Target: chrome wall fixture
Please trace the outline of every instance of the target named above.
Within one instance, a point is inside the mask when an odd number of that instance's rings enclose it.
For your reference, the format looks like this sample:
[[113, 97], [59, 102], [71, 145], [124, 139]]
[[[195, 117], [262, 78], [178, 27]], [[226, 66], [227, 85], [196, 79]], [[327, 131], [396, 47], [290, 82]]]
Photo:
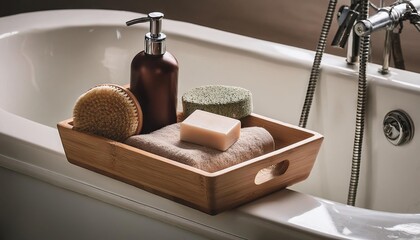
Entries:
[[417, 30], [420, 31], [420, 0], [399, 0], [387, 7], [382, 7], [377, 9], [377, 13], [364, 20], [359, 20], [354, 27], [354, 32], [359, 36], [367, 36], [378, 30], [386, 30], [385, 40], [383, 54], [383, 60], [382, 67], [378, 70], [382, 74], [389, 74], [390, 58], [392, 55], [395, 67], [401, 69], [405, 69], [404, 60], [401, 45], [400, 35], [403, 28], [403, 22], [406, 21], [414, 25]]
[[401, 110], [393, 110], [385, 115], [383, 123], [383, 129], [385, 136], [389, 142], [396, 146], [398, 146], [409, 143], [412, 139], [414, 135], [414, 126], [413, 122], [410, 117], [407, 113]]
[[[364, 132], [366, 106], [367, 102], [367, 66], [369, 61], [370, 49], [370, 41], [371, 33], [383, 29], [387, 31], [384, 50], [384, 58], [383, 65], [379, 73], [388, 75], [391, 52], [394, 59], [394, 64], [396, 68], [405, 69], [401, 48], [400, 37], [403, 21], [408, 21], [412, 24], [420, 31], [420, 0], [398, 0], [393, 4], [384, 8], [384, 2], [381, 0], [379, 7], [373, 4], [368, 0], [350, 0], [350, 5], [345, 5], [340, 8], [337, 15], [338, 25], [338, 29], [332, 42], [332, 46], [344, 48], [347, 43], [348, 50], [346, 60], [348, 64], [355, 64], [359, 61], [358, 89], [356, 115], [355, 133], [352, 158], [351, 175], [347, 200], [347, 204], [353, 206], [355, 205], [359, 180]], [[306, 126], [315, 90], [320, 74], [320, 65], [325, 48], [325, 43], [330, 27], [337, 0], [330, 0], [321, 33], [320, 39], [317, 47], [310, 78], [300, 119], [299, 126], [305, 128]], [[389, 141], [395, 145], [401, 145], [407, 143], [412, 139], [414, 132], [414, 127], [408, 115], [401, 111], [393, 111], [384, 122], [384, 131]], [[369, 17], [369, 7], [375, 8], [376, 13]]]

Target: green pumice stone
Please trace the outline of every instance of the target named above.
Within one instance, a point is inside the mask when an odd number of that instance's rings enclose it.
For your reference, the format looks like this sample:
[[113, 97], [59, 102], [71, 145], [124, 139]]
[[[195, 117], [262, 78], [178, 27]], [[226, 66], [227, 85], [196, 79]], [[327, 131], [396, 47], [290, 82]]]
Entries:
[[252, 110], [252, 95], [249, 90], [239, 87], [216, 85], [210, 85], [194, 88], [187, 92], [182, 96], [183, 110], [186, 118], [196, 110], [201, 110], [225, 116], [237, 119], [245, 117], [251, 114]]

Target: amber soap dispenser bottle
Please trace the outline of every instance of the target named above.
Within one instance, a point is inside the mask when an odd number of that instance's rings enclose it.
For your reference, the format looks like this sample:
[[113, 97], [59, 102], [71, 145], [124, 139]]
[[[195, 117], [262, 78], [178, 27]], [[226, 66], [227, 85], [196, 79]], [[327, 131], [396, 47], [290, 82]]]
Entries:
[[178, 63], [175, 57], [170, 53], [166, 51], [166, 35], [161, 32], [163, 14], [159, 12], [152, 12], [146, 17], [131, 20], [126, 23], [128, 26], [139, 23], [150, 22], [150, 31], [145, 36], [145, 50], [137, 54], [132, 61], [131, 66], [131, 71], [130, 90], [135, 95], [141, 106], [143, 113], [143, 125], [141, 133], [148, 133], [177, 122], [177, 109], [178, 69]]

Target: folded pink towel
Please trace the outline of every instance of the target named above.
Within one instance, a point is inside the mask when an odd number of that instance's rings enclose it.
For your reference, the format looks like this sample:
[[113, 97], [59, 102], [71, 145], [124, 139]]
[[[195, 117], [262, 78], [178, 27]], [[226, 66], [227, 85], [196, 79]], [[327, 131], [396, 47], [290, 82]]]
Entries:
[[209, 172], [214, 172], [251, 159], [274, 150], [274, 141], [270, 133], [262, 127], [254, 127], [242, 128], [239, 140], [227, 150], [223, 152], [210, 148], [186, 142], [180, 141], [180, 124], [176, 123], [155, 131], [149, 134], [137, 135], [128, 138], [124, 143], [138, 148], [194, 167]]

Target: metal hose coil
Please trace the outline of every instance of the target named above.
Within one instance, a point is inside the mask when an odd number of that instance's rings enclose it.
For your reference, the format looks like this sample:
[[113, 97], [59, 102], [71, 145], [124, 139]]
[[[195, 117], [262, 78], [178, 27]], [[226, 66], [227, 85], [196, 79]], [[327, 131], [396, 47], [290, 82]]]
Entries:
[[[360, 49], [359, 79], [358, 80], [358, 91], [357, 104], [356, 119], [355, 136], [354, 140], [352, 161], [351, 174], [348, 193], [347, 204], [353, 206], [355, 205], [356, 198], [359, 179], [362, 149], [364, 132], [365, 118], [365, 113], [367, 102], [367, 86], [366, 71], [368, 60], [369, 55], [370, 39], [370, 35], [361, 38]], [[360, 20], [367, 19], [369, 6], [369, 0], [362, 0], [361, 5]]]
[[329, 2], [327, 11], [322, 28], [319, 40], [317, 47], [311, 72], [306, 95], [299, 122], [299, 126], [305, 128], [307, 124], [308, 117], [313, 99], [313, 97], [316, 87], [320, 74], [320, 66], [322, 59], [323, 54], [325, 50], [327, 37], [330, 29], [334, 14], [337, 2], [337, 0], [330, 0]]

